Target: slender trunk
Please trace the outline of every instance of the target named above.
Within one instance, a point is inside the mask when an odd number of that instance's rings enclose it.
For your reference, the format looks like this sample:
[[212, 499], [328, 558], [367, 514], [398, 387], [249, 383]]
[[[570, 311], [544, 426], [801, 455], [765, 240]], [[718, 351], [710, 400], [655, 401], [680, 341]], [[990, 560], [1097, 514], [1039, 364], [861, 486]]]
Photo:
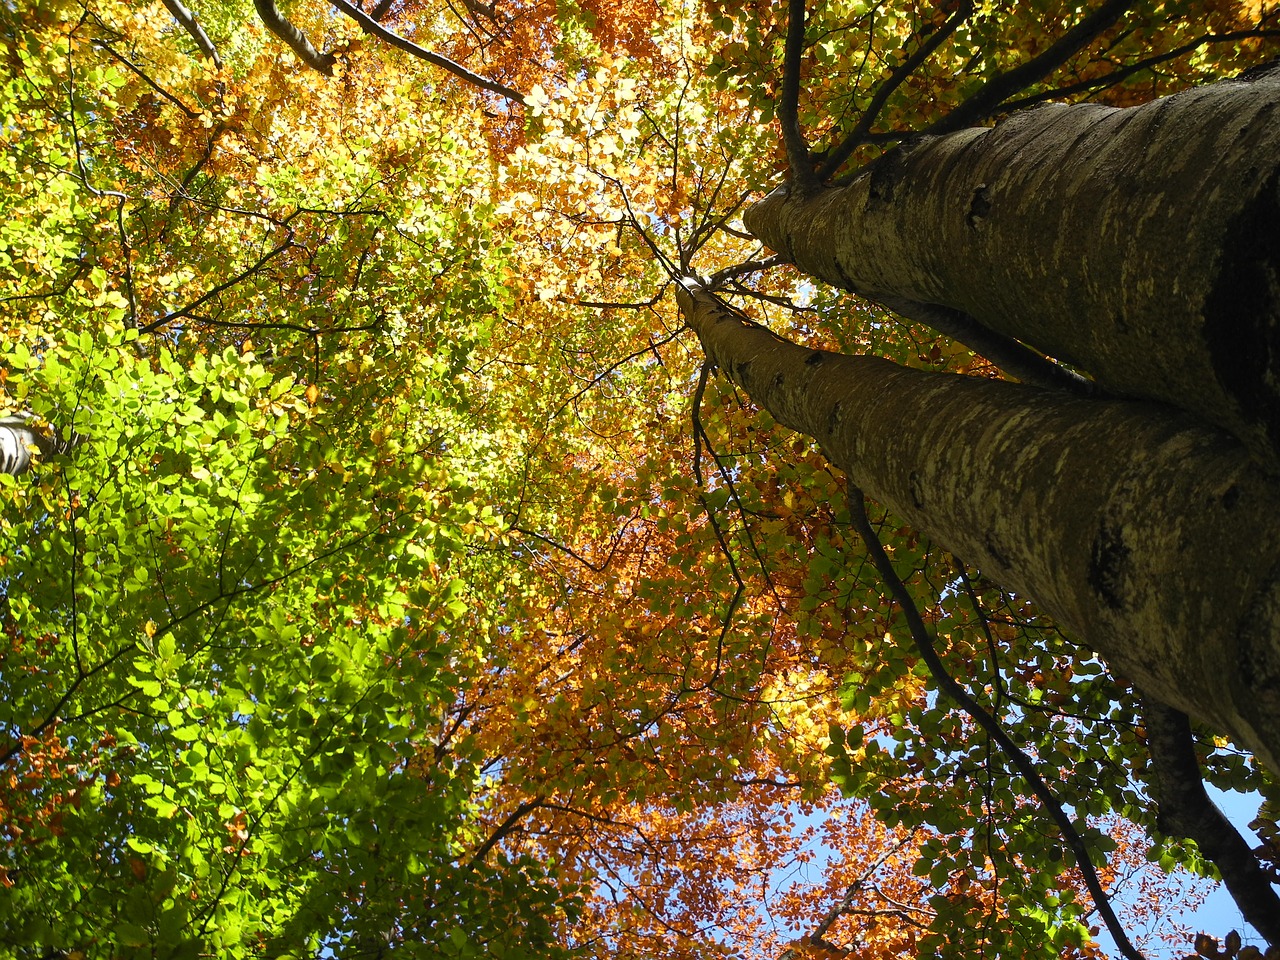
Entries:
[[1226, 428], [1272, 465], [1280, 463], [1280, 112], [1280, 68], [1123, 110], [1094, 105], [1049, 105], [1017, 115], [993, 128], [964, 130], [898, 150], [845, 186], [792, 197], [780, 189], [749, 210], [745, 220], [751, 231], [813, 277], [886, 303], [939, 305], [961, 311], [992, 329], [1085, 370], [1113, 394], [1163, 400]]
[[701, 339], [708, 358], [781, 423], [818, 440], [828, 456], [860, 487], [909, 523], [1010, 590], [1030, 597], [1149, 694], [1234, 736], [1280, 774], [1280, 490], [1232, 436], [1149, 402], [1084, 400], [1011, 383], [910, 370], [876, 357], [853, 357], [807, 349], [783, 340], [692, 284], [677, 293], [684, 317]]

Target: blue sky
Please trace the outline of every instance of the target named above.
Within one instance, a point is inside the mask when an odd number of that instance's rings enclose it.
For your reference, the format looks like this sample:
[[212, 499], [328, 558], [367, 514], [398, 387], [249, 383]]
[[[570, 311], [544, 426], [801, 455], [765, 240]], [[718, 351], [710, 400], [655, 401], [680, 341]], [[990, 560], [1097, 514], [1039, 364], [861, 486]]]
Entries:
[[[1240, 932], [1244, 945], [1252, 944], [1265, 949], [1265, 943], [1244, 920], [1241, 913], [1224, 887], [1218, 884], [1200, 908], [1181, 917], [1182, 922], [1221, 941], [1230, 930]], [[1254, 833], [1248, 829], [1248, 823], [1256, 817], [1261, 798], [1255, 794], [1224, 793], [1206, 784], [1209, 794], [1222, 811], [1248, 841], [1255, 845], [1258, 841]], [[1192, 943], [1145, 951], [1150, 960], [1173, 960], [1191, 955], [1194, 951]], [[1111, 956], [1118, 956], [1113, 942], [1104, 931], [1098, 938]]]

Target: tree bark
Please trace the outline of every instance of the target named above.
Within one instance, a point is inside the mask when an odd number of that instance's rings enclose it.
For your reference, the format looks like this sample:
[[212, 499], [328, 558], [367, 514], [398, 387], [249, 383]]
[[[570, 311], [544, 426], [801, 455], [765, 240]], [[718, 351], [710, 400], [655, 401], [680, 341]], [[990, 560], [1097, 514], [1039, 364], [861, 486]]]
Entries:
[[1232, 436], [1154, 402], [1086, 400], [1018, 384], [906, 369], [877, 357], [855, 357], [807, 349], [783, 340], [688, 281], [677, 293], [684, 317], [700, 338], [708, 358], [782, 424], [817, 439], [828, 456], [859, 487], [924, 533], [1007, 588], [1031, 598], [1148, 694], [1229, 734], [1280, 774], [1280, 493], [1270, 474]]
[[996, 126], [929, 138], [884, 157], [846, 186], [793, 195], [780, 188], [748, 211], [744, 222], [755, 235], [813, 277], [877, 300], [942, 306], [970, 315], [985, 326], [1089, 372], [1109, 393], [1165, 401], [1228, 429], [1274, 468], [1280, 461], [1280, 80], [1275, 67], [1124, 110], [1090, 104], [1048, 105], [1016, 115]]

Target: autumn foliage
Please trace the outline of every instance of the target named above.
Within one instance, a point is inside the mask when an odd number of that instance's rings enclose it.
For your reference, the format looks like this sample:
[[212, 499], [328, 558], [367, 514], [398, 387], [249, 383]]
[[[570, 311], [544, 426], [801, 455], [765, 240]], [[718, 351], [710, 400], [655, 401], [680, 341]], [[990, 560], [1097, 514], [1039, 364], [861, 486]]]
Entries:
[[[818, 348], [877, 353], [907, 365], [993, 378], [999, 370], [959, 344], [837, 295], [773, 260], [741, 227], [740, 214], [785, 168], [775, 107], [788, 20], [785, 4], [398, 0], [365, 6], [385, 29], [522, 94], [518, 103], [394, 47], [330, 5], [303, 0], [279, 8], [335, 65], [329, 78], [306, 66], [245, 4], [46, 0], [6, 5], [0, 83], [5, 191], [0, 200], [0, 403], [87, 435], [74, 453], [0, 485], [0, 957], [501, 956], [892, 958], [931, 955], [1101, 957], [1096, 907], [1052, 820], [999, 749], [961, 713], [946, 709], [852, 523], [845, 481], [819, 451], [709, 372], [670, 295], [675, 275], [713, 277], [778, 332]], [[1042, 615], [874, 507], [871, 520], [930, 625], [942, 658], [1036, 759], [1128, 922], [1186, 950], [1194, 933], [1176, 919], [1214, 869], [1155, 819], [1135, 692]], [[1008, 104], [1094, 96], [1119, 106], [1232, 73], [1274, 51], [1273, 5], [1143, 2]], [[811, 3], [800, 117], [816, 143], [833, 145], [857, 125], [882, 81], [963, 5]], [[853, 162], [946, 115], [986, 80], [1037, 56], [1077, 20], [1075, 6], [983, 4], [886, 98]], [[1196, 744], [1211, 783], [1273, 795], [1268, 775], [1223, 739], [1201, 730]], [[219, 57], [204, 55], [189, 23], [198, 23]]]

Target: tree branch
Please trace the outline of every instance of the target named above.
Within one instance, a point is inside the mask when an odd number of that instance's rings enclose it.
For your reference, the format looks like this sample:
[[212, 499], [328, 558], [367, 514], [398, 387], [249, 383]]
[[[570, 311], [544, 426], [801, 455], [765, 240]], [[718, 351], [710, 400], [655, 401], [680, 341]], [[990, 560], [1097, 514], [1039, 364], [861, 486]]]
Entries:
[[[716, 289], [729, 281], [748, 274], [767, 270], [787, 262], [779, 255], [775, 254], [760, 260], [748, 260], [718, 271], [710, 276], [707, 283], [708, 289]], [[750, 235], [746, 235], [746, 239], [755, 240]]]
[[366, 33], [372, 34], [390, 45], [444, 69], [474, 86], [487, 90], [523, 106], [525, 102], [525, 96], [515, 89], [475, 73], [455, 61], [425, 49], [386, 28], [347, 0], [329, 0], [335, 8], [357, 22]]
[[1118, 20], [1131, 6], [1133, 0], [1107, 0], [1102, 5], [1084, 18], [1041, 54], [1027, 62], [994, 78], [956, 108], [924, 131], [928, 135], [939, 135], [974, 125], [987, 117], [1008, 98], [1032, 85], [1048, 75]]
[[99, 39], [93, 41], [94, 46], [107, 52], [137, 76], [153, 90], [158, 94], [175, 105], [190, 119], [196, 119], [200, 118], [200, 112], [190, 107], [175, 95], [162, 87], [149, 75], [139, 67], [112, 47], [108, 42]]
[[1142, 706], [1153, 773], [1151, 785], [1158, 812], [1158, 826], [1162, 832], [1193, 840], [1204, 855], [1216, 865], [1228, 890], [1246, 920], [1271, 944], [1280, 946], [1280, 900], [1247, 841], [1223, 815], [1205, 791], [1200, 766], [1194, 751], [1190, 723], [1186, 714], [1144, 696]]
[[830, 151], [816, 175], [818, 181], [825, 181], [831, 178], [864, 140], [890, 96], [937, 48], [948, 37], [973, 13], [974, 6], [971, 0], [965, 0], [942, 26], [927, 37], [923, 44], [892, 72], [890, 76], [879, 86], [854, 129], [841, 143]]
[[848, 497], [851, 525], [863, 539], [869, 556], [903, 613], [921, 660], [925, 663], [939, 691], [954, 701], [1000, 746], [1059, 828], [1064, 841], [1071, 850], [1095, 905], [1121, 953], [1130, 960], [1143, 960], [1143, 956], [1130, 941], [1111, 905], [1109, 896], [1103, 888], [1087, 847], [1061, 804], [1040, 775], [1033, 760], [1014, 743], [995, 717], [980, 704], [950, 675], [934, 647], [932, 636], [907, 588], [896, 572], [867, 516], [862, 491], [850, 484]]
[[320, 53], [302, 32], [297, 28], [279, 11], [273, 0], [254, 0], [255, 8], [259, 16], [268, 29], [287, 44], [304, 63], [325, 76], [332, 76], [332, 69], [336, 59], [332, 53]]
[[805, 19], [805, 0], [788, 0], [788, 22], [784, 56], [783, 77], [777, 111], [789, 166], [792, 189], [801, 192], [814, 188], [819, 184], [812, 165], [810, 152], [799, 124], [798, 111], [801, 66], [804, 47]]
[[1021, 382], [1046, 389], [1059, 390], [1078, 396], [1098, 397], [1102, 392], [1093, 382], [1038, 354], [1018, 341], [987, 328], [970, 315], [945, 306], [879, 297], [875, 301], [907, 319], [922, 323], [972, 349]]
[[530, 800], [520, 803], [490, 835], [472, 855], [462, 869], [468, 871], [474, 869], [502, 839], [509, 835], [526, 815], [543, 805], [543, 798], [536, 796]]
[[204, 55], [210, 58], [216, 68], [222, 68], [222, 62], [216, 48], [193, 13], [186, 8], [179, 0], [162, 0], [165, 6], [177, 22], [182, 26], [195, 42], [197, 46]]
[[[830, 929], [841, 916], [856, 914], [885, 914], [898, 916], [904, 921], [922, 928], [926, 926], [909, 915], [912, 910], [923, 913], [929, 912], [921, 908], [895, 904], [895, 909], [884, 911], [856, 908], [853, 904], [857, 895], [878, 869], [915, 839], [919, 830], [914, 830], [883, 851], [879, 857], [868, 866], [858, 878], [848, 885], [842, 898], [830, 908], [808, 937], [811, 942], [816, 942], [824, 938]], [[873, 884], [872, 889], [879, 893]]]
[[291, 232], [289, 238], [266, 253], [247, 269], [212, 288], [189, 304], [171, 311], [140, 328], [141, 333], [151, 333], [176, 320], [185, 317], [195, 317], [194, 311], [214, 297], [258, 273], [270, 261], [293, 247], [294, 243]]
[[1109, 88], [1122, 82], [1133, 74], [1152, 69], [1156, 65], [1185, 55], [1207, 45], [1226, 42], [1234, 42], [1244, 39], [1280, 36], [1280, 30], [1251, 29], [1221, 34], [1206, 34], [1173, 50], [1120, 67], [1108, 74], [1028, 96], [1004, 104], [1005, 109], [1012, 112], [1052, 100], [1058, 100], [1086, 92]]

